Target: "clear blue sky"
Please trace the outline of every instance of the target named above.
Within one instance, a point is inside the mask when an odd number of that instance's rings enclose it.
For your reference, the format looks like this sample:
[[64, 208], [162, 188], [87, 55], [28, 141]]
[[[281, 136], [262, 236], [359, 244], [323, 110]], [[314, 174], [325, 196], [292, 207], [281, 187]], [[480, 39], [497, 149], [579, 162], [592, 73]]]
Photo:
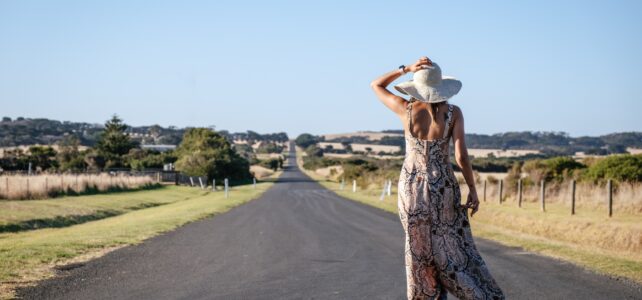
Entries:
[[0, 1], [0, 116], [44, 117], [53, 119], [101, 123], [116, 112], [131, 125], [214, 126], [232, 131], [254, 130], [262, 133], [284, 131], [293, 136], [306, 131], [314, 134], [402, 128], [400, 120], [376, 99], [368, 84], [376, 77], [425, 54], [440, 64], [445, 75], [457, 76], [463, 83], [463, 90], [451, 100], [464, 110], [467, 132], [489, 134], [508, 131], [566, 131], [573, 136], [642, 130], [642, 1], [441, 1], [92, 1], [20, 1]]

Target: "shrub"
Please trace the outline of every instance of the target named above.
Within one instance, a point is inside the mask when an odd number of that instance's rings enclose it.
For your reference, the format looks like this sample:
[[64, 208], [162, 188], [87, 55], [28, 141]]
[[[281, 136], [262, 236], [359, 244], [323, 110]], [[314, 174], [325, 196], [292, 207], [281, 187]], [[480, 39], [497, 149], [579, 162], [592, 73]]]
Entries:
[[313, 144], [304, 149], [308, 156], [315, 157], [322, 157], [323, 155], [323, 150], [316, 145], [317, 144]]
[[537, 182], [542, 180], [549, 181], [555, 181], [560, 182], [574, 175], [574, 171], [586, 168], [585, 165], [576, 161], [571, 157], [555, 157], [553, 158], [539, 160], [541, 159], [526, 161], [522, 167], [522, 171], [528, 173], [531, 178]]
[[638, 182], [642, 181], [642, 154], [633, 155], [627, 154], [623, 154], [621, 155], [615, 155], [604, 158], [592, 164], [584, 174], [583, 172], [583, 179], [584, 179], [596, 182], [600, 180], [609, 179], [632, 182]]

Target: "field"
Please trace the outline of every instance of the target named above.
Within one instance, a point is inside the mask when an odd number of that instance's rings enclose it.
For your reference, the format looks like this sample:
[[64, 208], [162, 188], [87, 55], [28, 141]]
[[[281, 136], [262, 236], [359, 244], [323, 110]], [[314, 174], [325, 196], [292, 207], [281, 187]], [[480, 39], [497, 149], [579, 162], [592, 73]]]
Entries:
[[99, 174], [67, 175], [37, 175], [33, 176], [19, 175], [10, 175], [0, 176], [0, 199], [44, 199], [60, 195], [73, 194], [77, 195], [80, 194], [102, 192], [113, 190], [120, 190], [137, 189], [151, 186], [155, 183], [155, 179], [150, 176], [141, 176], [111, 175], [104, 173]]
[[146, 191], [124, 192], [113, 194], [77, 197], [65, 197], [60, 199], [46, 200], [6, 201], [0, 212], [0, 217], [4, 225], [24, 223], [29, 220], [53, 218], [60, 216], [87, 214], [105, 209], [119, 211], [119, 214], [91, 222], [57, 228], [49, 228], [8, 233], [0, 233], [0, 298], [11, 298], [13, 289], [18, 286], [32, 284], [36, 281], [55, 275], [58, 266], [85, 261], [126, 245], [135, 244], [160, 233], [171, 230], [188, 222], [227, 211], [233, 207], [256, 198], [271, 186], [271, 182], [258, 183], [255, 190], [251, 185], [232, 187], [229, 198], [225, 198], [223, 193], [187, 187], [167, 186], [156, 190]]
[[[615, 198], [614, 213], [612, 217], [608, 217], [604, 203], [604, 190], [597, 187], [592, 189], [578, 187], [576, 215], [571, 215], [569, 206], [565, 199], [563, 187], [560, 187], [556, 197], [551, 186], [550, 200], [546, 205], [546, 212], [541, 211], [534, 191], [525, 191], [522, 207], [518, 208], [513, 196], [507, 197], [499, 204], [496, 186], [487, 186], [487, 201], [481, 203], [479, 212], [471, 220], [474, 236], [495, 240], [505, 245], [521, 247], [526, 250], [566, 260], [598, 272], [635, 281], [642, 282], [642, 218], [642, 202], [639, 185], [629, 189], [624, 186], [619, 196]], [[380, 201], [382, 189], [357, 190], [354, 194], [348, 182], [342, 191], [339, 183], [326, 180], [323, 176], [302, 168], [302, 159], [297, 155], [297, 162], [303, 171], [329, 189], [346, 198], [361, 202], [397, 214], [396, 184], [392, 185], [392, 196], [386, 196]], [[467, 198], [467, 188], [463, 184], [462, 191], [462, 201]], [[482, 187], [478, 185], [478, 195], [482, 197]]]
[[257, 179], [261, 180], [259, 179], [267, 178], [274, 175], [275, 173], [276, 172], [271, 169], [266, 168], [259, 165], [253, 165], [250, 167], [250, 171]]
[[324, 140], [330, 140], [338, 138], [347, 137], [352, 137], [356, 136], [365, 137], [369, 139], [370, 140], [380, 140], [382, 137], [387, 136], [403, 136], [402, 134], [396, 133], [389, 133], [375, 132], [365, 131], [362, 131], [358, 132], [347, 133], [331, 134], [326, 134], [322, 136], [326, 139]]
[[[381, 152], [388, 153], [393, 153], [401, 151], [401, 147], [397, 146], [384, 145], [370, 144], [364, 144], [352, 143], [351, 146], [354, 152], [355, 151], [368, 152], [377, 153]], [[370, 151], [367, 150], [370, 149]]]
[[469, 148], [468, 151], [469, 155], [475, 157], [484, 158], [491, 154], [496, 157], [516, 157], [523, 156], [531, 154], [538, 154], [541, 152], [538, 150], [519, 150], [511, 149], [507, 150], [497, 149], [479, 149]]

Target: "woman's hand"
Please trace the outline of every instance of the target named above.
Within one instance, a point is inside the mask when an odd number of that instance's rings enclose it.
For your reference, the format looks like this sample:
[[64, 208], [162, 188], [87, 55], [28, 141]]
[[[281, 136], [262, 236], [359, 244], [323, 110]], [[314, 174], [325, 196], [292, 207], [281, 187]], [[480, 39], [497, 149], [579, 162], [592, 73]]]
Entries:
[[425, 57], [421, 57], [418, 61], [411, 65], [407, 66], [405, 71], [410, 72], [415, 72], [422, 69], [426, 68], [428, 66], [432, 66], [432, 62], [428, 57], [424, 56]]
[[[402, 75], [398, 68], [389, 72], [372, 81], [370, 85], [377, 96], [384, 104], [398, 115], [403, 122], [407, 122], [405, 120], [407, 113], [407, 100], [390, 92], [387, 88], [387, 86]], [[404, 68], [404, 73], [417, 71], [425, 68], [428, 66], [432, 66], [432, 61], [425, 56], [420, 58], [417, 62]]]
[[473, 216], [478, 210], [479, 206], [479, 202], [477, 194], [475, 191], [468, 193], [467, 201], [465, 205], [464, 206], [465, 209], [472, 209], [470, 217], [474, 217]]

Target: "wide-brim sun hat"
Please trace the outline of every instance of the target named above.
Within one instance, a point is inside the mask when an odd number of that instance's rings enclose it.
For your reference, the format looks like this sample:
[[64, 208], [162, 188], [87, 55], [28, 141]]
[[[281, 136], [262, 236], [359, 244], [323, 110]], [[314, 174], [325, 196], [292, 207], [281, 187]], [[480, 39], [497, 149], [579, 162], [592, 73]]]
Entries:
[[396, 90], [406, 95], [408, 95], [420, 101], [428, 103], [437, 103], [446, 101], [455, 95], [461, 90], [462, 82], [453, 77], [449, 76], [442, 76], [440, 66], [433, 62], [432, 65], [417, 71], [413, 75], [413, 79], [394, 86]]

